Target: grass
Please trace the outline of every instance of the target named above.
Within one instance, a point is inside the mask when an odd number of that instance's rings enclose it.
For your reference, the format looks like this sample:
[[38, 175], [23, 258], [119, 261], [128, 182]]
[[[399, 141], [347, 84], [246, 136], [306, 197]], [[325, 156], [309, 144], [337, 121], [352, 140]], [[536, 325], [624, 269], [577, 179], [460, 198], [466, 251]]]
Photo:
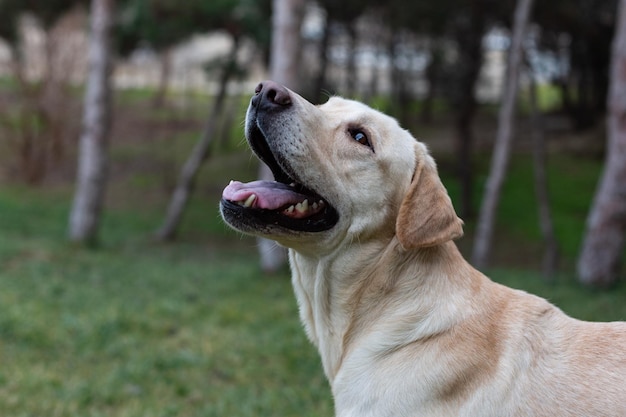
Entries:
[[[146, 238], [123, 239], [109, 234], [108, 244], [96, 251], [83, 250], [63, 243], [62, 221], [68, 205], [63, 202], [28, 190], [4, 188], [1, 196], [0, 279], [0, 414], [4, 416], [146, 416], [273, 416], [302, 416], [331, 415], [331, 399], [316, 355], [300, 328], [288, 276], [262, 277], [250, 252], [252, 242], [243, 242], [236, 236], [224, 237], [220, 251], [210, 242], [184, 242], [174, 245], [159, 245]], [[106, 226], [125, 221], [123, 228], [130, 237], [146, 226], [122, 211], [108, 218]], [[235, 249], [223, 248], [234, 242]]]
[[[2, 304], [9, 307], [0, 323], [3, 345], [3, 366], [0, 391], [2, 415], [120, 415], [204, 415], [213, 416], [236, 415], [248, 416], [267, 415], [301, 415], [299, 410], [306, 409], [313, 415], [329, 414], [311, 399], [311, 392], [323, 392], [324, 382], [315, 356], [300, 333], [286, 280], [255, 280], [255, 266], [251, 263], [241, 265], [233, 260], [202, 262], [171, 258], [163, 262], [154, 262], [155, 254], [126, 256], [114, 253], [78, 254], [70, 252], [53, 254], [60, 261], [72, 266], [57, 268], [45, 259], [14, 268], [2, 286]], [[283, 395], [292, 401], [282, 401]]]

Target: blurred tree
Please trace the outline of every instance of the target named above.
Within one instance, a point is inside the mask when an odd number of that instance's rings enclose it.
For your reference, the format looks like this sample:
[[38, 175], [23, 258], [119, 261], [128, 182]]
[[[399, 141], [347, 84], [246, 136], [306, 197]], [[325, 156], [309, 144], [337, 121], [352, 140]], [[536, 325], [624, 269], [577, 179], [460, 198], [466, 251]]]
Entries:
[[116, 36], [119, 50], [124, 56], [142, 45], [150, 47], [160, 55], [161, 69], [160, 82], [154, 96], [153, 103], [157, 106], [162, 105], [166, 94], [170, 67], [171, 49], [194, 34], [208, 31], [224, 29], [230, 34], [241, 32], [240, 22], [236, 22], [235, 15], [240, 12], [236, 9], [245, 7], [245, 1], [231, 0], [215, 0], [211, 1], [193, 0], [185, 2], [185, 7], [181, 7], [180, 2], [175, 0], [127, 0], [119, 15], [120, 16], [116, 30]]
[[0, 0], [0, 14], [3, 18], [0, 21], [0, 37], [7, 41], [11, 47], [14, 47], [18, 39], [18, 18], [24, 10], [24, 2], [17, 0]]
[[533, 174], [535, 194], [537, 200], [538, 210], [539, 224], [545, 246], [542, 264], [542, 271], [545, 278], [552, 280], [558, 268], [559, 252], [559, 245], [556, 236], [549, 196], [547, 172], [546, 168], [547, 164], [545, 140], [545, 129], [538, 102], [538, 89], [537, 76], [529, 65], [528, 77], [530, 81], [529, 88], [529, 99], [530, 121], [533, 146]]
[[185, 208], [193, 190], [198, 173], [205, 160], [209, 157], [212, 143], [216, 133], [220, 116], [222, 115], [229, 81], [238, 70], [237, 55], [240, 45], [240, 35], [233, 35], [233, 39], [226, 65], [222, 65], [218, 94], [214, 100], [201, 136], [183, 166], [169, 204], [164, 222], [160, 229], [156, 233], [157, 239], [166, 241], [174, 239]]
[[[511, 7], [510, 1], [480, 0], [441, 0], [436, 2], [421, 0], [408, 3], [400, 0], [393, 0], [384, 5], [389, 27], [394, 32], [402, 28], [407, 29], [421, 37], [429, 40], [428, 47], [429, 62], [426, 71], [428, 89], [423, 117], [428, 118], [429, 108], [434, 100], [434, 94], [437, 90], [450, 102], [455, 132], [456, 172], [461, 188], [461, 195], [459, 211], [461, 216], [466, 219], [473, 217], [474, 172], [472, 162], [472, 150], [474, 141], [472, 125], [478, 106], [475, 93], [483, 60], [483, 39], [488, 29], [498, 22], [508, 23], [509, 18], [505, 14]], [[398, 69], [392, 67], [392, 100], [401, 107], [396, 112], [405, 125], [412, 114], [401, 114], [408, 111], [412, 97], [407, 95], [409, 90], [405, 85], [404, 76]], [[444, 49], [450, 49], [450, 45], [454, 46], [454, 52], [452, 59], [444, 57]], [[392, 57], [398, 42], [392, 38], [390, 50]], [[450, 10], [456, 11], [451, 15]]]
[[[305, 0], [272, 0], [272, 33], [270, 63], [270, 78], [294, 90], [298, 90], [300, 85], [299, 69], [301, 44], [301, 36], [300, 32], [305, 9]], [[286, 250], [270, 239], [258, 238], [258, 242], [261, 266], [266, 273], [274, 273], [286, 263]], [[261, 163], [259, 167], [259, 179], [264, 180], [273, 180], [273, 175], [270, 170], [265, 164]]]
[[482, 41], [487, 29], [487, 16], [484, 14], [490, 0], [479, 0], [462, 6], [460, 11], [452, 24], [451, 30], [456, 44], [457, 58], [454, 67], [450, 74], [448, 94], [452, 105], [454, 116], [456, 151], [456, 172], [461, 188], [460, 214], [462, 218], [467, 219], [474, 217], [473, 199], [474, 189], [474, 172], [472, 164], [472, 151], [474, 140], [472, 127], [477, 108], [476, 88], [483, 61], [483, 54]]
[[578, 273], [580, 281], [585, 284], [598, 287], [607, 287], [612, 285], [618, 280], [620, 260], [623, 251], [626, 228], [626, 125], [624, 121], [626, 117], [626, 50], [626, 0], [620, 0], [617, 18], [617, 29], [612, 45], [612, 51], [609, 94], [607, 103], [608, 111], [607, 123], [608, 147], [604, 169], [587, 221], [587, 225], [578, 262]]
[[474, 250], [472, 256], [473, 264], [480, 269], [487, 267], [490, 256], [493, 232], [501, 191], [510, 157], [510, 150], [513, 137], [517, 95], [519, 86], [519, 76], [522, 65], [523, 45], [533, 0], [517, 0], [511, 42], [508, 54], [507, 69], [502, 101], [498, 117], [498, 128], [491, 162], [491, 166], [479, 215], [474, 242]]
[[322, 92], [329, 87], [326, 83], [326, 75], [328, 63], [328, 50], [331, 33], [336, 25], [343, 27], [345, 29], [347, 37], [346, 53], [346, 75], [344, 93], [349, 96], [354, 95], [358, 81], [358, 73], [355, 68], [356, 62], [356, 52], [358, 41], [357, 20], [374, 2], [371, 0], [346, 0], [338, 2], [331, 0], [321, 0], [317, 3], [325, 9], [326, 14], [322, 28], [322, 35], [319, 47], [319, 67], [318, 72], [315, 78], [313, 96], [313, 102], [320, 102], [321, 98]]
[[[61, 67], [57, 56], [62, 47], [52, 35], [68, 14], [80, 5], [86, 4], [87, 0], [54, 0], [47, 2], [40, 2], [32, 0], [0, 0], [0, 37], [6, 40], [12, 55], [12, 74], [17, 83], [18, 95], [10, 125], [12, 129], [11, 141], [17, 155], [16, 159], [22, 177], [28, 184], [38, 184], [44, 179], [50, 164], [58, 161], [63, 153], [65, 135], [70, 131], [64, 110], [70, 110], [72, 98], [67, 90], [67, 70]], [[44, 34], [44, 43], [43, 70], [40, 79], [28, 79], [26, 58], [24, 54], [25, 43], [21, 36], [20, 21], [27, 13], [34, 18]], [[59, 102], [64, 102], [65, 106], [59, 106]]]
[[324, 91], [330, 90], [327, 81], [327, 76], [329, 61], [329, 48], [331, 41], [331, 22], [327, 11], [327, 13], [323, 22], [321, 37], [319, 42], [318, 49], [317, 62], [319, 66], [316, 73], [313, 77], [312, 84], [313, 89], [310, 93], [311, 101], [316, 104], [321, 103]]
[[302, 83], [300, 76], [301, 40], [301, 28], [305, 10], [306, 0], [272, 0], [272, 12], [271, 23], [272, 29], [270, 59], [269, 69], [270, 77], [275, 81], [293, 90], [298, 90]]
[[[89, 0], [52, 0], [48, 1], [26, 0], [0, 0], [0, 33], [0, 37], [6, 40], [13, 56], [15, 73], [14, 74], [19, 83], [21, 88], [26, 88], [27, 84], [24, 74], [24, 65], [22, 51], [20, 45], [19, 20], [26, 12], [35, 17], [46, 34], [46, 40], [49, 32], [59, 20], [62, 17], [70, 11], [78, 6], [88, 6]], [[48, 45], [46, 45], [46, 62], [49, 67], [52, 52]]]
[[100, 220], [103, 206], [108, 170], [108, 139], [111, 123], [111, 84], [110, 77], [113, 59], [112, 34], [116, 4], [115, 0], [92, 0], [90, 12], [90, 25], [89, 70], [84, 100], [83, 131], [80, 137], [76, 188], [69, 221], [69, 237], [71, 241], [83, 244], [92, 245], [97, 242]]
[[49, 29], [56, 23], [59, 18], [70, 10], [78, 5], [85, 6], [89, 4], [89, 0], [50, 0], [46, 1], [32, 0], [0, 0], [0, 16], [3, 16], [0, 20], [0, 36], [7, 41], [12, 48], [16, 47], [19, 41], [18, 26], [19, 17], [25, 12], [32, 13], [38, 19], [45, 30]]
[[608, 82], [611, 40], [615, 29], [615, 18], [618, 0], [553, 0], [548, 2], [538, 2], [534, 13], [535, 20], [541, 28], [541, 48], [545, 51], [550, 51], [557, 57], [561, 57], [561, 69], [553, 81], [561, 88], [563, 110], [567, 113], [576, 128], [581, 129], [589, 127], [599, 120], [605, 111]]
[[443, 77], [444, 70], [443, 66], [444, 62], [441, 42], [452, 22], [449, 10], [455, 7], [454, 0], [442, 0], [438, 2], [424, 1], [407, 2], [398, 0], [393, 0], [380, 7], [380, 11], [390, 31], [387, 48], [392, 66], [391, 71], [391, 78], [392, 112], [397, 115], [403, 125], [408, 127], [415, 118], [411, 108], [411, 102], [416, 98], [411, 95], [411, 89], [409, 84], [410, 70], [402, 69], [403, 52], [416, 53], [416, 45], [415, 41], [410, 45], [402, 45], [403, 37], [401, 32], [408, 32], [421, 41], [422, 54], [428, 57], [428, 62], [425, 73], [427, 88], [425, 104], [421, 117], [429, 119], [430, 110], [427, 106], [432, 105], [437, 87]]
[[164, 221], [156, 233], [156, 238], [165, 241], [174, 239], [183, 216], [185, 208], [193, 191], [198, 173], [202, 165], [209, 157], [212, 144], [217, 132], [219, 120], [225, 108], [224, 103], [226, 97], [228, 85], [232, 78], [242, 72], [237, 60], [242, 38], [247, 35], [262, 45], [266, 38], [263, 31], [258, 28], [266, 26], [267, 15], [263, 2], [254, 2], [250, 0], [223, 0], [212, 2], [199, 0], [188, 5], [197, 7], [195, 12], [187, 10], [193, 22], [190, 26], [195, 27], [197, 32], [201, 28], [214, 30], [222, 29], [232, 37], [231, 49], [227, 57], [223, 62], [220, 69], [219, 90], [211, 106], [202, 134], [182, 168], [170, 201]]

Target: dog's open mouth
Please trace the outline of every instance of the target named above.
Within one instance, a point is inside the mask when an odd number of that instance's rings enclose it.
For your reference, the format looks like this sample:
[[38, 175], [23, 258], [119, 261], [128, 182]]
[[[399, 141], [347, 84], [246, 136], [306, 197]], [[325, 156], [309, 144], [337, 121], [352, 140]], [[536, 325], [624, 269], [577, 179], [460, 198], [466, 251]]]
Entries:
[[249, 141], [253, 150], [262, 161], [268, 165], [275, 177], [275, 181], [255, 181], [248, 183], [233, 181], [224, 189], [221, 203], [224, 210], [228, 211], [236, 218], [248, 224], [252, 221], [261, 225], [274, 225], [296, 231], [311, 232], [318, 232], [330, 229], [336, 224], [338, 217], [336, 210], [322, 197], [316, 192], [304, 186], [295, 179], [296, 175], [287, 173], [277, 161], [270, 149], [264, 136], [258, 128], [254, 126], [249, 134]]

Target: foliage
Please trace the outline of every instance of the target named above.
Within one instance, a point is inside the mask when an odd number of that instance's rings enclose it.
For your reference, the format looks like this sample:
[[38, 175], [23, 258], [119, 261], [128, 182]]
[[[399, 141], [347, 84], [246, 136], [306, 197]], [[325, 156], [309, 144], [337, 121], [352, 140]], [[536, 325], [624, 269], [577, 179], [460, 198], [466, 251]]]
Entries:
[[[185, 7], [181, 7], [180, 2], [175, 0], [127, 0], [121, 8], [117, 31], [119, 49], [123, 55], [130, 52], [143, 42], [158, 51], [162, 51], [188, 38], [194, 34], [222, 30], [234, 36], [248, 35], [253, 38], [265, 42], [267, 38], [269, 15], [267, 1], [256, 2], [251, 0], [194, 0], [185, 2]], [[258, 28], [266, 28], [264, 31]]]
[[22, 13], [27, 12], [34, 14], [37, 17], [44, 28], [48, 29], [65, 13], [78, 5], [87, 6], [89, 0], [48, 0], [44, 1], [34, 0], [0, 0], [0, 16], [3, 16], [0, 20], [0, 37], [6, 39], [11, 44], [17, 44], [17, 25], [18, 19]]
[[18, 0], [0, 0], [0, 15], [4, 17], [0, 21], [0, 37], [6, 40], [10, 43], [14, 43], [17, 38], [17, 30], [16, 19], [21, 10], [21, 2]]
[[[0, 36], [4, 36], [9, 43], [14, 60], [8, 68], [12, 73], [12, 82], [0, 85], [0, 94], [11, 99], [0, 101], [0, 126], [8, 139], [6, 142], [14, 156], [13, 165], [17, 165], [21, 179], [30, 184], [40, 184], [48, 172], [55, 167], [65, 154], [67, 144], [76, 136], [78, 122], [75, 117], [78, 105], [78, 101], [70, 85], [70, 80], [82, 55], [82, 50], [66, 46], [65, 36], [80, 24], [80, 13], [70, 13], [81, 1], [59, 1], [49, 3], [0, 1], [0, 13], [3, 17], [0, 27]], [[43, 45], [44, 53], [39, 59], [42, 71], [39, 79], [33, 80], [28, 71], [34, 60], [21, 53], [24, 49], [22, 42], [27, 41], [14, 32], [20, 16], [27, 11], [35, 17], [44, 33]]]
[[542, 28], [538, 46], [540, 50], [552, 52], [556, 57], [565, 55], [567, 62], [559, 73], [555, 74], [552, 81], [561, 86], [563, 98], [563, 108], [571, 117], [577, 128], [587, 128], [600, 121], [605, 109], [608, 86], [608, 79], [611, 43], [615, 29], [615, 17], [617, 13], [617, 0], [557, 0], [548, 2], [536, 2], [535, 21]]

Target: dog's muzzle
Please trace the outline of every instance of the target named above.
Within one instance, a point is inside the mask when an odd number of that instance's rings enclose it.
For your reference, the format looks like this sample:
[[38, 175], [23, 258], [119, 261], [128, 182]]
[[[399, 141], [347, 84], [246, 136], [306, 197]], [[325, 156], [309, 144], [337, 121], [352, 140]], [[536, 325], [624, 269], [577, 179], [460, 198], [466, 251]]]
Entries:
[[248, 183], [233, 181], [224, 189], [220, 206], [221, 213], [226, 222], [240, 231], [252, 233], [262, 233], [266, 231], [270, 234], [274, 234], [281, 229], [291, 232], [321, 232], [331, 228], [338, 222], [338, 213], [317, 191], [303, 183], [291, 167], [289, 161], [282, 157], [277, 150], [276, 143], [272, 142], [274, 133], [268, 126], [273, 123], [259, 123], [270, 121], [274, 118], [285, 117], [284, 113], [293, 110], [293, 93], [283, 86], [269, 80], [257, 85], [248, 109], [246, 123], [246, 138], [252, 150], [272, 171], [275, 181], [255, 181]]

